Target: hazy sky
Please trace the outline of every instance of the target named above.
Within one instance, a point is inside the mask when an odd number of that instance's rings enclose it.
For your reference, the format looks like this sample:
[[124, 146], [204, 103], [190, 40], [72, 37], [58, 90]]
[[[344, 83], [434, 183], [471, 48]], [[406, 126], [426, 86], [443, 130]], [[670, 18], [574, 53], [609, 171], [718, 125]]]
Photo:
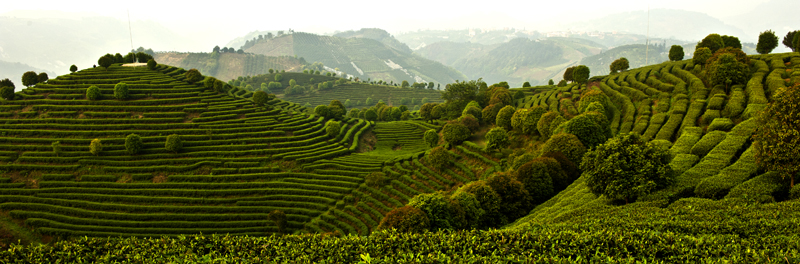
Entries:
[[344, 1], [291, 0], [287, 1], [197, 1], [189, 5], [183, 1], [38, 1], [34, 4], [23, 1], [8, 1], [0, 6], [0, 15], [11, 12], [15, 17], [40, 16], [50, 10], [117, 17], [126, 21], [128, 9], [132, 20], [153, 20], [178, 33], [210, 33], [227, 40], [255, 30], [275, 30], [292, 28], [301, 31], [320, 33], [369, 27], [383, 28], [394, 33], [425, 28], [460, 28], [459, 24], [447, 23], [456, 20], [462, 21], [467, 17], [476, 22], [486, 23], [487, 27], [497, 26], [530, 27], [539, 30], [548, 28], [548, 21], [578, 21], [621, 12], [659, 8], [681, 9], [706, 13], [720, 19], [742, 13], [768, 0], [690, 0], [650, 1], [634, 0], [610, 1], [584, 0], [560, 1], [511, 1], [503, 0], [481, 1], [433, 1], [429, 0], [377, 1], [372, 0]]

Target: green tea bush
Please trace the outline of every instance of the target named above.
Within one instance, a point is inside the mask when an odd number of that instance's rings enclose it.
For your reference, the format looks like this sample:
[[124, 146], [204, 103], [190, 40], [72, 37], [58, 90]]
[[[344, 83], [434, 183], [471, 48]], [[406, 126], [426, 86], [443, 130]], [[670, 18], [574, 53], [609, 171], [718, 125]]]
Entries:
[[508, 105], [504, 107], [497, 113], [495, 123], [497, 126], [505, 128], [506, 130], [510, 130], [512, 129], [511, 122], [512, 118], [516, 111], [516, 109], [512, 106]]
[[579, 115], [560, 125], [558, 133], [566, 133], [575, 135], [586, 147], [591, 148], [603, 143], [607, 140], [607, 136], [605, 132], [608, 128], [604, 128], [597, 124], [595, 118], [588, 115]]
[[431, 166], [437, 169], [442, 169], [448, 165], [449, 165], [452, 158], [446, 149], [442, 147], [435, 147], [430, 150], [426, 156], [426, 162]]
[[435, 129], [431, 129], [429, 130], [428, 130], [424, 133], [423, 138], [424, 141], [428, 147], [432, 148], [438, 145], [440, 138], [436, 130]]
[[88, 100], [92, 100], [92, 101], [101, 99], [102, 97], [102, 95], [99, 88], [95, 85], [93, 85], [88, 88], [86, 92], [86, 97]]
[[540, 135], [544, 138], [549, 138], [551, 135], [552, 130], [550, 128], [551, 125], [556, 118], [560, 116], [558, 112], [552, 112], [552, 111], [546, 113], [542, 115], [537, 123], [536, 127], [539, 134]]
[[714, 147], [725, 139], [728, 134], [722, 131], [711, 131], [704, 135], [691, 149], [689, 153], [697, 156], [702, 158], [711, 151]]
[[130, 98], [128, 86], [125, 82], [120, 82], [114, 86], [114, 96], [119, 100], [124, 100]]
[[707, 131], [714, 131], [719, 130], [724, 131], [728, 131], [734, 127], [735, 125], [733, 121], [731, 119], [727, 118], [715, 118], [709, 125], [707, 129]]
[[331, 138], [336, 138], [339, 134], [342, 127], [341, 123], [337, 121], [333, 120], [329, 120], [326, 124], [325, 128], [327, 136]]
[[753, 200], [762, 203], [768, 203], [778, 201], [786, 197], [789, 190], [789, 184], [776, 172], [771, 171], [755, 177], [733, 188], [725, 197], [726, 199], [739, 198]]
[[174, 153], [178, 153], [182, 149], [183, 145], [180, 135], [174, 134], [172, 134], [166, 137], [165, 148], [166, 150]]
[[489, 149], [500, 150], [506, 147], [510, 144], [507, 131], [501, 127], [495, 127], [485, 134], [486, 141], [486, 148]]
[[128, 154], [135, 155], [137, 154], [142, 150], [144, 146], [141, 137], [137, 134], [129, 134], [125, 139], [125, 148]]
[[564, 133], [554, 135], [547, 140], [541, 150], [541, 152], [545, 153], [550, 152], [560, 152], [575, 164], [580, 164], [584, 154], [586, 153], [587, 149], [584, 144], [580, 141], [578, 137], [572, 134]]

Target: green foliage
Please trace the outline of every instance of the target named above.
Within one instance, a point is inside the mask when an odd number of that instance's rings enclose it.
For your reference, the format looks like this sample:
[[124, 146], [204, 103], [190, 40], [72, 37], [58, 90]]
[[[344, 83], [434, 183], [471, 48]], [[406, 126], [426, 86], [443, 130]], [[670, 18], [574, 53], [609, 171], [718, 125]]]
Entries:
[[481, 206], [481, 204], [478, 200], [473, 194], [466, 192], [458, 191], [453, 193], [450, 198], [455, 208], [460, 208], [463, 212], [464, 218], [463, 229], [473, 229], [481, 227], [481, 221], [484, 216], [486, 212]]
[[119, 100], [124, 100], [129, 98], [130, 97], [128, 85], [123, 82], [119, 82], [121, 83], [117, 83], [114, 87], [114, 97]]
[[495, 127], [485, 134], [486, 142], [486, 149], [492, 149], [499, 150], [506, 147], [510, 144], [507, 131], [501, 127]]
[[127, 152], [132, 155], [136, 155], [137, 154], [143, 149], [144, 145], [141, 138], [138, 134], [129, 134], [125, 139], [125, 147]]
[[45, 82], [49, 80], [48, 74], [44, 72], [37, 74], [37, 83], [41, 83]]
[[741, 49], [742, 47], [740, 40], [737, 37], [725, 35], [722, 35], [721, 38], [723, 39], [724, 47], [729, 47], [734, 48]]
[[551, 78], [548, 82], [548, 85], [552, 85], [551, 86], [555, 84], [553, 80]]
[[616, 73], [620, 71], [624, 71], [628, 69], [629, 67], [629, 62], [627, 58], [623, 57], [621, 57], [621, 58], [614, 61], [609, 65], [611, 73]]
[[711, 131], [707, 133], [701, 138], [693, 145], [689, 153], [697, 156], [702, 158], [707, 154], [717, 145], [725, 139], [727, 134], [721, 131]]
[[427, 103], [422, 105], [419, 111], [419, 114], [421, 118], [425, 121], [429, 121], [434, 120], [433, 116], [432, 111], [436, 104], [432, 103]]
[[685, 56], [683, 47], [679, 45], [672, 45], [669, 51], [668, 59], [669, 57], [670, 61], [678, 61], [683, 60], [684, 56]]
[[29, 87], [34, 85], [38, 83], [38, 76], [35, 72], [31, 71], [27, 71], [29, 72], [25, 72], [22, 76], [22, 84], [25, 86]]
[[440, 192], [434, 193], [426, 193], [420, 194], [414, 197], [409, 201], [408, 206], [414, 207], [419, 209], [425, 213], [430, 221], [430, 229], [434, 230], [443, 229], [450, 229], [459, 227], [459, 220], [455, 218], [456, 214], [453, 211], [451, 201]]
[[[179, 152], [180, 152], [183, 147], [183, 143], [180, 135], [174, 134], [172, 134], [166, 137], [165, 148], [166, 150], [177, 154]], [[126, 142], [127, 144], [127, 140], [126, 138]]]
[[368, 121], [377, 121], [378, 117], [378, 115], [375, 110], [371, 109], [369, 109], [365, 112], [365, 116], [364, 118]]
[[442, 147], [436, 147], [432, 148], [426, 155], [426, 162], [431, 166], [437, 169], [441, 169], [450, 164], [451, 157], [447, 150]]
[[707, 60], [712, 57], [712, 53], [710, 49], [706, 47], [701, 47], [703, 48], [697, 48], [694, 53], [693, 56], [693, 63], [696, 65], [705, 65]]
[[268, 99], [268, 94], [265, 92], [260, 90], [254, 92], [253, 95], [252, 99], [255, 104], [259, 106], [263, 106], [267, 103]]
[[544, 153], [553, 152], [560, 152], [575, 164], [580, 164], [585, 153], [586, 153], [587, 149], [584, 144], [580, 141], [578, 137], [572, 134], [562, 133], [560, 134], [556, 134], [550, 137], [545, 143], [541, 151]]
[[724, 85], [726, 88], [726, 93], [729, 92], [729, 88], [733, 85], [742, 84], [742, 85], [747, 83], [750, 72], [749, 66], [745, 62], [738, 60], [735, 53], [719, 53], [719, 52], [709, 59], [707, 74], [707, 77], [711, 85]]
[[327, 118], [331, 115], [330, 111], [328, 106], [324, 105], [317, 105], [319, 106], [315, 107], [314, 112], [316, 115]]
[[536, 125], [536, 128], [540, 135], [545, 139], [550, 137], [552, 132], [551, 125], [556, 118], [561, 116], [558, 112], [552, 112], [552, 111], [544, 114], [540, 117]]
[[484, 214], [480, 216], [478, 221], [481, 227], [497, 227], [507, 222], [507, 218], [500, 213], [502, 200], [502, 199], [498, 193], [490, 186], [485, 182], [487, 181], [474, 181], [467, 184], [458, 189], [455, 194], [457, 195], [462, 192], [471, 194], [475, 197], [484, 213]]
[[715, 34], [710, 34], [707, 36], [696, 45], [696, 50], [705, 47], [709, 49], [711, 54], [715, 52], [719, 49], [725, 47], [725, 44], [723, 38], [718, 34], [713, 33]]
[[790, 87], [779, 88], [773, 97], [773, 101], [769, 103], [766, 109], [760, 113], [757, 119], [759, 125], [753, 137], [756, 161], [759, 167], [778, 172], [781, 177], [789, 178], [793, 187], [795, 182], [795, 177], [800, 169], [800, 128], [795, 121], [800, 120], [800, 83]]
[[447, 85], [445, 89], [442, 93], [441, 98], [445, 100], [450, 104], [451, 103], [455, 105], [459, 110], [463, 109], [469, 102], [477, 99], [480, 85], [484, 82], [480, 80], [467, 81], [463, 81], [452, 83]]
[[6, 100], [13, 100], [15, 96], [14, 91], [14, 87], [10, 86], [4, 86], [0, 88], [0, 97], [1, 97]]
[[184, 73], [185, 79], [187, 82], [192, 83], [196, 83], [202, 81], [204, 78], [200, 72], [196, 69], [191, 69]]
[[71, 73], [72, 72], [73, 73], [77, 71], [78, 70], [77, 66], [73, 64], [74, 65], [71, 65], [69, 69]]
[[432, 148], [438, 145], [440, 138], [436, 130], [434, 129], [430, 129], [425, 132], [423, 137], [424, 141], [428, 147]]
[[473, 106], [467, 106], [462, 112], [462, 116], [469, 115], [473, 116], [473, 117], [479, 121], [481, 121], [482, 113], [481, 109], [477, 107]]
[[468, 139], [471, 135], [471, 131], [467, 127], [462, 124], [458, 123], [448, 123], [443, 127], [442, 132], [444, 141], [449, 144], [459, 144], [464, 141]]
[[288, 221], [287, 215], [281, 210], [275, 210], [271, 211], [268, 215], [268, 219], [272, 221], [278, 229], [279, 233], [285, 233]]
[[502, 173], [496, 173], [485, 180], [487, 185], [491, 187], [499, 196], [501, 201], [501, 204], [499, 212], [505, 217], [506, 221], [511, 221], [527, 214], [533, 206], [532, 195], [525, 189], [525, 185], [510, 175]]
[[650, 143], [645, 143], [638, 134], [633, 134], [622, 134], [597, 147], [597, 149], [588, 151], [584, 157], [580, 167], [584, 174], [587, 186], [596, 194], [601, 194], [613, 199], [621, 199], [627, 202], [631, 199], [645, 195], [655, 190], [664, 188], [673, 182], [673, 172], [669, 162], [670, 158], [668, 152]]
[[[572, 80], [577, 83], [580, 84], [585, 84], [588, 80], [590, 76], [590, 70], [587, 66], [583, 65], [577, 65], [573, 70], [573, 76]], [[625, 65], [620, 65], [623, 66]]]
[[495, 123], [497, 126], [505, 128], [506, 130], [510, 130], [512, 129], [511, 122], [512, 118], [516, 111], [516, 109], [512, 106], [508, 105], [499, 110], [496, 116]]
[[90, 152], [94, 155], [96, 156], [102, 151], [103, 147], [103, 146], [100, 139], [94, 138], [90, 143]]
[[772, 30], [767, 30], [759, 34], [758, 42], [756, 47], [756, 51], [760, 54], [768, 54], [778, 46], [778, 38]]
[[335, 138], [338, 136], [341, 129], [341, 123], [337, 121], [331, 120], [329, 120], [326, 124], [325, 131], [326, 129], [326, 134], [331, 138]]
[[732, 129], [735, 125], [733, 121], [731, 119], [727, 118], [715, 118], [708, 127], [706, 131], [716, 131], [714, 130], [728, 131]]
[[482, 110], [482, 120], [487, 123], [494, 124], [496, 121], [497, 116], [500, 111], [505, 106], [498, 104], [493, 104], [486, 107]]
[[113, 60], [108, 54], [105, 56], [103, 56], [98, 59], [98, 65], [104, 68], [108, 69], [113, 62]]
[[559, 165], [553, 158], [536, 158], [520, 166], [515, 172], [515, 178], [523, 184], [525, 188], [531, 196], [532, 202], [537, 204], [545, 201], [551, 197], [554, 193], [554, 179], [566, 178], [565, 177]]
[[597, 124], [596, 119], [588, 115], [582, 114], [560, 125], [560, 132], [567, 133], [575, 135], [586, 147], [593, 148], [598, 145], [601, 144], [607, 140], [606, 129], [601, 126], [602, 125]]
[[374, 188], [380, 188], [388, 184], [390, 179], [386, 177], [385, 173], [381, 172], [372, 172], [365, 176], [365, 182], [367, 186]]
[[523, 83], [522, 87], [524, 88], [531, 87], [531, 84], [530, 83], [526, 81], [526, 82]]
[[388, 213], [386, 215], [381, 221], [376, 230], [382, 230], [395, 229], [399, 232], [408, 233], [420, 233], [430, 229], [431, 222], [425, 212], [415, 207], [407, 205], [408, 206], [399, 207], [394, 209]]
[[274, 79], [277, 82], [281, 82], [283, 80], [283, 76], [280, 74], [275, 74]]
[[53, 152], [56, 156], [60, 156], [60, 155], [62, 151], [62, 147], [60, 141], [53, 141], [55, 142], [51, 143], [51, 146], [53, 150]]
[[784, 176], [782, 176], [780, 172], [775, 171], [771, 171], [755, 177], [731, 189], [729, 193], [725, 197], [726, 199], [741, 198], [741, 199], [754, 200], [761, 203], [769, 203], [776, 202], [776, 197], [783, 198], [792, 187], [786, 183]]
[[155, 60], [151, 59], [147, 61], [147, 65], [148, 69], [153, 70], [155, 70], [157, 66], [157, 62]]
[[344, 105], [338, 100], [332, 100], [328, 106], [328, 110], [331, 118], [336, 118], [340, 119], [345, 116], [346, 110], [346, 109]]
[[[565, 84], [570, 81], [574, 81], [574, 73], [573, 73], [576, 66], [572, 66], [565, 69], [565, 71], [563, 75], [563, 79], [565, 82]], [[559, 84], [560, 86], [560, 83]]]

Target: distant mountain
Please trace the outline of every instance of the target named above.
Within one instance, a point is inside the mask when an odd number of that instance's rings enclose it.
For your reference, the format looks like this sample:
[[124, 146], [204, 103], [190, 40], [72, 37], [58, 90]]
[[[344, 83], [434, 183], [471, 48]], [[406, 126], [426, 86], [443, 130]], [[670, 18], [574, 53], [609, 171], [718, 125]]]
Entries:
[[8, 62], [0, 60], [0, 79], [4, 79], [7, 78], [14, 82], [17, 91], [21, 90], [25, 86], [22, 86], [21, 78], [22, 74], [28, 71], [33, 71], [37, 73], [46, 72], [51, 79], [57, 76], [54, 72], [50, 71], [43, 70], [29, 65], [21, 63]]
[[[792, 0], [770, 0], [751, 9], [746, 13], [721, 19], [725, 22], [743, 29], [747, 36], [750, 42], [756, 42], [759, 33], [768, 30], [773, 30], [779, 37], [781, 42], [788, 31], [800, 30], [800, 19], [797, 19], [797, 10], [800, 10], [800, 1]], [[779, 43], [779, 47], [774, 52], [789, 52], [790, 50]]]
[[[737, 27], [727, 24], [720, 20], [703, 13], [682, 10], [660, 9], [652, 9], [649, 14], [649, 34], [651, 38], [663, 38], [680, 39], [690, 41], [697, 41], [712, 33], [718, 33], [724, 35], [738, 36], [742, 41], [752, 42], [757, 40], [757, 35], [753, 36]], [[614, 14], [597, 19], [572, 23], [569, 27], [574, 30], [612, 32], [625, 32], [644, 35], [648, 33], [648, 11], [634, 11]]]
[[[361, 79], [368, 79], [399, 83], [405, 80], [411, 83], [416, 82], [432, 82], [444, 84], [466, 79], [463, 74], [438, 62], [388, 46], [382, 42], [369, 38], [345, 38], [333, 36], [324, 36], [300, 32], [290, 34], [258, 41], [252, 46], [243, 50], [248, 53], [261, 54], [272, 56], [296, 56], [304, 59], [307, 63], [320, 62], [327, 67], [338, 70]], [[376, 36], [373, 34], [361, 34], [366, 35]]]
[[419, 49], [415, 53], [424, 57], [438, 61], [455, 68], [463, 73], [470, 79], [482, 78], [488, 83], [506, 81], [517, 88], [527, 81], [533, 85], [540, 84], [546, 84], [549, 79], [559, 80], [564, 69], [578, 62], [585, 57], [599, 53], [605, 47], [589, 40], [573, 38], [551, 38], [540, 40], [531, 40], [527, 38], [517, 38], [504, 43], [488, 45], [466, 42], [436, 42]]
[[[69, 72], [69, 66], [74, 64], [81, 68], [91, 67], [101, 55], [108, 53], [128, 53], [131, 48], [131, 42], [128, 24], [112, 17], [58, 18], [22, 18], [6, 15], [0, 17], [0, 60], [23, 62], [31, 66], [60, 74], [65, 74]], [[176, 34], [152, 21], [134, 21], [131, 26], [136, 47], [144, 46], [158, 50], [172, 50], [178, 46]]]
[[[631, 69], [649, 65], [661, 63], [668, 60], [668, 54], [669, 48], [658, 45], [651, 45], [649, 49], [644, 44], [634, 44], [616, 47], [595, 55], [586, 57], [581, 60], [580, 64], [585, 65], [590, 68], [592, 76], [606, 75], [610, 73], [610, 65], [613, 61], [623, 57], [629, 60], [629, 65]], [[686, 52], [686, 58], [691, 58], [692, 54]]]
[[406, 53], [412, 53], [412, 51], [406, 44], [401, 42], [396, 39], [390, 34], [383, 29], [371, 28], [364, 28], [358, 31], [348, 31], [335, 34], [333, 36], [344, 38], [364, 38], [376, 40], [390, 47]]
[[413, 50], [417, 50], [425, 46], [440, 42], [453, 42], [458, 43], [467, 42], [488, 45], [504, 43], [517, 38], [524, 38], [537, 39], [543, 37], [541, 33], [534, 31], [527, 31], [510, 28], [496, 30], [467, 29], [457, 30], [423, 30], [401, 33], [394, 36], [400, 41], [410, 46]]
[[161, 64], [171, 65], [187, 69], [197, 68], [202, 74], [213, 76], [218, 79], [226, 81], [241, 76], [252, 76], [262, 74], [267, 74], [269, 69], [292, 71], [299, 71], [302, 66], [307, 63], [294, 57], [286, 56], [268, 56], [257, 54], [217, 53], [187, 53], [169, 52], [167, 53], [157, 53], [153, 58]]

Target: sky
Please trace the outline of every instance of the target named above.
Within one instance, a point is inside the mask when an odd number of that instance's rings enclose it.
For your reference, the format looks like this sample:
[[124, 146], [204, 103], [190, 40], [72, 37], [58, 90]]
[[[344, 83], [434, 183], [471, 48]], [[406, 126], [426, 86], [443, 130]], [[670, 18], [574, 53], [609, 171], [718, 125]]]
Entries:
[[199, 33], [215, 35], [217, 39], [232, 39], [255, 30], [285, 30], [291, 28], [301, 32], [326, 33], [372, 27], [382, 28], [392, 33], [398, 33], [420, 29], [462, 29], [466, 21], [471, 21], [470, 26], [499, 27], [507, 26], [519, 28], [528, 27], [543, 31], [554, 27], [553, 21], [577, 21], [603, 17], [607, 14], [660, 8], [679, 9], [701, 12], [720, 19], [741, 14], [768, 0], [674, 0], [666, 1], [646, 0], [599, 1], [594, 0], [550, 1], [527, 0], [459, 1], [406, 0], [402, 1], [318, 1], [314, 0], [266, 1], [216, 1], [214, 5], [204, 1], [198, 1], [194, 4], [187, 4], [183, 1], [37, 1], [35, 5], [22, 1], [10, 1], [0, 5], [0, 15], [12, 15], [18, 17], [35, 16], [64, 16], [47, 11], [69, 12], [66, 16], [84, 16], [99, 15], [115, 17], [126, 21], [129, 13], [131, 20], [152, 20], [180, 34], [191, 35]]

